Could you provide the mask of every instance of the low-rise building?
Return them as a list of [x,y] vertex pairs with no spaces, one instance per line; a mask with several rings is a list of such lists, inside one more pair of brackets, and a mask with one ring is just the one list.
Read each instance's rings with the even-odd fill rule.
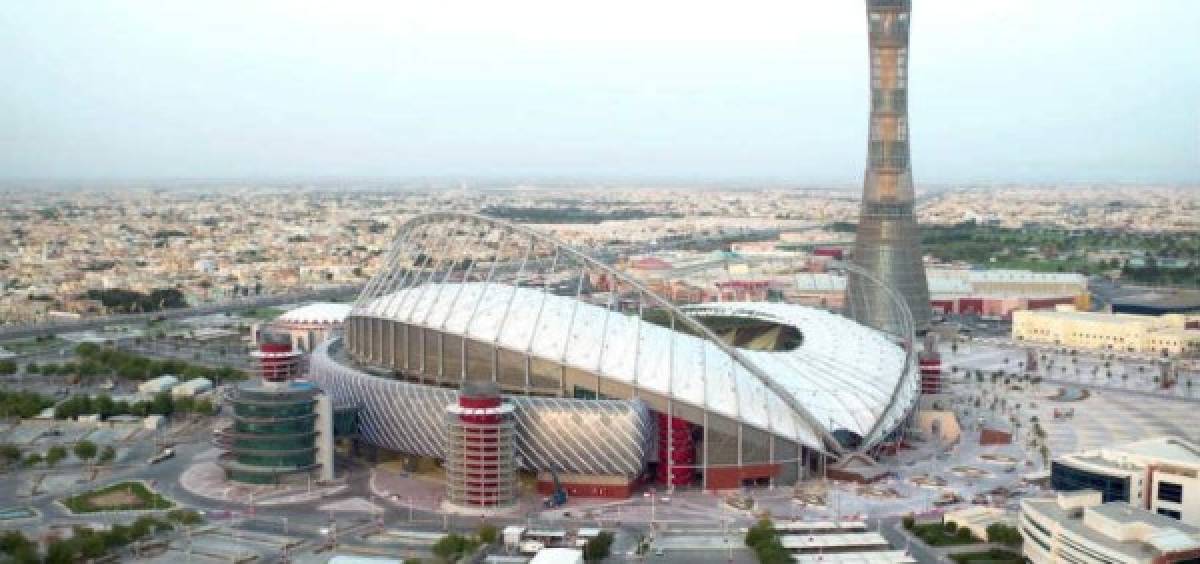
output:
[[536,553],[530,561],[530,564],[583,564],[583,554],[581,550],[566,548],[544,548]]
[[[1019,270],[977,270],[942,268],[928,268],[927,273],[931,308],[940,314],[950,314],[1009,318],[1015,311],[1047,309],[1062,305],[1086,306],[1088,302],[1087,279],[1082,275],[1070,273],[1047,273]],[[794,275],[794,295],[787,297],[801,303],[818,304],[838,307],[842,304],[846,280],[844,275],[817,271]]]
[[1200,446],[1178,437],[1166,436],[1061,456],[1051,462],[1051,486],[1058,491],[1093,490],[1100,492],[1104,502],[1117,501],[1129,502],[1140,508],[1196,526],[1200,526]]
[[164,375],[142,382],[138,387],[138,394],[144,396],[152,396],[157,394],[171,391],[179,382],[178,378],[172,375]]
[[1012,337],[1017,340],[1043,343],[1075,348],[1137,352],[1167,355],[1200,354],[1200,329],[1189,328],[1187,316],[1177,314],[1157,316],[1078,311],[1069,306],[1058,306],[1052,311],[1020,311],[1013,314]]
[[263,332],[288,335],[294,350],[310,352],[318,345],[323,342],[336,330],[340,329],[351,308],[351,304],[333,303],[313,303],[290,310],[268,323],[253,325],[251,333],[255,346],[261,345],[260,337]]
[[1021,501],[1020,531],[1024,540],[1022,544],[1024,556],[1035,564],[1069,562],[1088,563],[1143,564],[1188,563],[1200,562],[1200,529],[1122,502],[1104,502],[1100,491],[1084,490],[1073,492],[1061,492],[1055,498],[1028,499]]
[[195,378],[176,385],[171,388],[171,395],[174,397],[195,397],[200,394],[210,391],[213,387],[213,382],[207,378]]

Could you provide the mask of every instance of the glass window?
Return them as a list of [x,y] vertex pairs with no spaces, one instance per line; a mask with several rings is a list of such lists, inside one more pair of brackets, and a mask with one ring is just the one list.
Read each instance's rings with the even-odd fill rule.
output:
[[1182,503],[1183,491],[1182,485],[1174,483],[1159,481],[1158,486],[1157,499],[1161,501],[1166,501],[1176,503]]
[[559,395],[561,391],[562,368],[559,364],[541,359],[533,358],[530,363],[530,391],[534,393],[545,395]]
[[456,335],[442,334],[442,355],[443,359],[442,370],[442,380],[449,382],[457,382],[462,380],[463,374],[462,358],[463,354],[463,339]]
[[1051,484],[1053,489],[1061,491],[1073,491],[1085,489],[1091,489],[1100,491],[1104,502],[1117,501],[1129,502],[1129,478],[1117,477],[1083,471],[1059,462],[1052,462]]
[[742,425],[742,463],[746,465],[751,464],[762,464],[770,462],[770,437],[767,433],[745,425]]
[[503,389],[513,391],[524,391],[526,380],[526,357],[520,353],[505,349],[498,349],[497,354],[497,380]]
[[491,344],[481,342],[474,340],[466,340],[466,379],[476,381],[493,381],[493,375],[492,362],[493,358],[493,349]]
[[406,332],[408,341],[408,354],[406,359],[408,362],[408,368],[411,373],[419,373],[421,368],[422,354],[422,339],[421,335],[422,331],[419,327],[411,326],[407,326],[408,328]]
[[1173,510],[1162,508],[1157,509],[1157,513],[1177,520],[1181,520],[1181,511]]
[[590,372],[571,367],[566,367],[564,371],[564,387],[570,394],[575,395],[570,391],[576,388],[581,388],[591,395],[590,399],[597,399],[598,383],[598,379],[595,374]]
[[705,429],[705,435],[704,448],[707,452],[707,461],[709,465],[736,465],[738,461],[738,424],[726,418],[709,414],[708,419],[708,425]]
[[422,369],[423,374],[428,377],[436,377],[440,375],[440,338],[441,334],[431,330],[422,330],[424,353],[424,363]]
[[407,367],[407,358],[408,350],[407,335],[408,325],[397,322],[394,338],[394,343],[393,347],[396,355],[394,369],[398,370]]

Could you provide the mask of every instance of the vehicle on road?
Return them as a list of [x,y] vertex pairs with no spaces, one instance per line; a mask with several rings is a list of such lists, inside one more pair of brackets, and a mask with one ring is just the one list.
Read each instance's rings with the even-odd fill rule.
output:
[[171,448],[165,448],[157,454],[153,456],[149,459],[147,463],[151,465],[158,463],[173,457],[175,455],[175,451]]

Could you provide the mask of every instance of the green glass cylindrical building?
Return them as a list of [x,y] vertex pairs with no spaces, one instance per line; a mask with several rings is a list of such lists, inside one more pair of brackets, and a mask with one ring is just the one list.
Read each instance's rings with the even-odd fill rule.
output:
[[227,444],[227,452],[219,459],[228,479],[246,483],[280,483],[296,477],[303,478],[319,466],[316,441],[318,390],[310,383],[294,381],[280,383],[246,382],[234,388],[228,398],[233,414],[233,423],[223,438]]

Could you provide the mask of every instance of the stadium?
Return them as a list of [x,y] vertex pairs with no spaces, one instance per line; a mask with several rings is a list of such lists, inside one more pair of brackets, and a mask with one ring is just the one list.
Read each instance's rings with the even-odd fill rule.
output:
[[[904,334],[881,333],[831,311],[784,303],[751,301],[674,304],[612,267],[529,227],[471,214],[433,212],[404,223],[381,268],[367,284],[346,318],[344,333],[317,346],[310,357],[309,377],[340,402],[360,405],[360,439],[383,449],[442,460],[446,457],[446,412],[467,383],[490,383],[512,407],[516,465],[545,481],[550,474],[577,495],[627,496],[639,482],[650,479],[671,487],[736,488],[748,485],[790,485],[821,470],[826,461],[864,459],[896,442],[917,400],[919,383],[910,321]],[[901,299],[895,298],[893,316],[912,320]]]

